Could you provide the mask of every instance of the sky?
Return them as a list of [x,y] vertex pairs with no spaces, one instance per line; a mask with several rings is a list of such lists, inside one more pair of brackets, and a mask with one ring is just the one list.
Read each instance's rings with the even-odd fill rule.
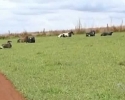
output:
[[125,0],[0,0],[0,34],[7,33],[9,29],[11,33],[12,32],[16,32],[31,31],[31,32],[36,31],[42,31],[45,27],[45,30],[54,30],[71,29],[75,29],[75,28],[78,24],[79,18],[80,20],[83,28],[94,27],[98,27],[105,26],[109,23],[109,26],[114,25],[120,25],[123,19],[123,23],[124,25],[125,13]]

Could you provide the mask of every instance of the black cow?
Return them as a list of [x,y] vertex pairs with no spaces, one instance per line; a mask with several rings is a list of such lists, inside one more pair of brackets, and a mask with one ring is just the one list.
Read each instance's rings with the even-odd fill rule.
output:
[[86,33],[86,37],[95,36],[95,31],[93,30],[91,31]]
[[28,37],[28,38],[27,42],[30,43],[35,43],[35,37],[31,36],[33,37]]
[[114,33],[112,32],[104,32],[100,35],[103,36],[110,36]]

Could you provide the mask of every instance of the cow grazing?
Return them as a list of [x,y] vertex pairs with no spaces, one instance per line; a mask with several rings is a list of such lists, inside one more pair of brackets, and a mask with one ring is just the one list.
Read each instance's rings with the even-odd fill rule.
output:
[[103,36],[110,36],[114,33],[112,32],[104,32],[100,35]]
[[93,30],[91,31],[86,33],[86,37],[96,36],[95,35],[95,31]]
[[61,37],[72,37],[73,34],[74,36],[74,32],[73,31],[69,31],[71,32],[63,33],[58,35],[59,39]]
[[0,48],[0,49],[7,48],[12,48],[12,44],[10,43],[13,41],[7,41],[7,43],[6,44],[2,44]]

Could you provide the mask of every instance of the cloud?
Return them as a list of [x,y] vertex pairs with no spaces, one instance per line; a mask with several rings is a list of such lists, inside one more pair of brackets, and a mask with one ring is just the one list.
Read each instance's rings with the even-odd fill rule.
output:
[[9,30],[13,32],[19,32],[24,31],[24,29],[28,31],[40,31],[44,28],[47,30],[66,29],[76,28],[75,27],[80,17],[81,22],[83,27],[102,26],[106,26],[107,23],[110,23],[112,17],[113,24],[118,25],[120,24],[122,19],[124,19],[125,13],[124,7],[125,5],[125,1],[123,0],[97,0],[71,0],[61,0],[63,1],[57,0],[0,0],[0,15],[1,13],[0,19],[1,23],[0,24],[0,33],[6,32]]
[[109,0],[103,0],[105,1],[97,0],[93,0],[95,1],[88,0],[85,2],[84,2],[81,0],[76,0],[78,1],[75,0],[74,2],[70,3],[72,1],[66,0],[68,1],[64,3],[66,4],[62,7],[65,9],[69,9],[82,11],[95,12],[112,12],[110,11],[114,12],[121,11],[123,10],[125,5],[125,1],[119,0],[110,0],[110,2],[109,4]]

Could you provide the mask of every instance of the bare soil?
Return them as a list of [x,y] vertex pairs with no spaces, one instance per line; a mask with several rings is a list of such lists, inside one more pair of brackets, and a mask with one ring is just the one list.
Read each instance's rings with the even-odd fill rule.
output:
[[0,73],[0,100],[26,100],[21,93],[18,92],[20,91],[17,91],[13,84],[8,80],[4,74]]

